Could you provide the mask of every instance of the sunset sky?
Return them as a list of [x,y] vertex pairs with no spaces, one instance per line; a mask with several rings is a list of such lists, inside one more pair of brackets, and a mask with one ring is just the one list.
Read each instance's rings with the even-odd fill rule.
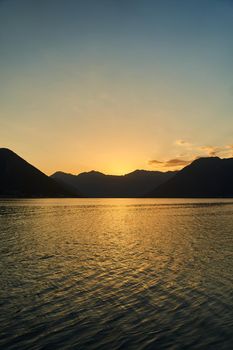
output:
[[233,157],[233,0],[228,0],[0,0],[0,133],[1,147],[8,147],[49,175],[58,170],[74,173],[95,169],[110,174],[122,174],[138,169],[163,170],[178,169],[199,156],[217,155],[221,157]]

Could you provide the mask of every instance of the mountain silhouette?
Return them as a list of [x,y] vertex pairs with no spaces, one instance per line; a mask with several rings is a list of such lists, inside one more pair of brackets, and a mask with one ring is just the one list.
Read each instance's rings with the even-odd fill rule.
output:
[[76,190],[80,191],[89,197],[140,197],[171,178],[177,173],[169,171],[164,173],[157,171],[137,170],[125,175],[106,175],[100,172],[95,171],[85,172],[78,175],[74,175],[61,172],[57,172],[51,176],[54,179],[59,183],[73,191]]
[[5,148],[0,148],[0,197],[82,197],[81,193],[88,197],[146,197],[189,198],[233,197],[233,158],[221,159],[217,157],[199,158],[178,172],[174,172],[170,171],[166,172],[137,170],[125,175],[106,175],[100,172],[96,171],[85,172],[78,175],[74,175],[61,172],[57,172],[49,177],[10,150]]
[[200,158],[192,162],[192,163],[181,170],[173,177],[150,192],[147,196],[150,197],[158,197],[189,198],[200,198],[205,197],[209,198],[220,197],[233,197],[233,158],[223,159],[216,157],[209,157],[207,158]]
[[3,197],[72,197],[77,195],[77,190],[75,194],[71,191],[66,189],[62,185],[57,183],[52,179],[27,162],[12,151],[8,149],[4,148],[0,148],[0,196]]

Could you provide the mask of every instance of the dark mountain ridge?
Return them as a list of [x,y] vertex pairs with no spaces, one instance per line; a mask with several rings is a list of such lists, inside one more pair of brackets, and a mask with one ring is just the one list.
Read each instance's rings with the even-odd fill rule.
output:
[[78,175],[67,174],[62,172],[57,172],[49,177],[10,150],[5,148],[0,148],[0,197],[80,197],[82,192],[86,197],[146,197],[195,198],[209,198],[213,197],[226,198],[233,198],[233,158],[221,159],[217,157],[199,158],[178,172],[165,172],[141,170],[137,170],[125,175],[106,175],[97,171],[85,172]]
[[77,196],[77,190],[74,195],[74,193],[66,188],[49,177],[17,155],[17,154],[10,150],[6,148],[0,148],[0,197],[70,197]]
[[216,197],[225,198],[233,198],[233,158],[221,159],[217,157],[209,157],[207,158],[200,158],[192,162],[192,163],[181,170],[173,177],[150,192],[147,196],[150,197],[154,197],[193,198],[212,198]]
[[106,175],[94,170],[89,172],[85,172],[78,175],[74,175],[61,172],[57,172],[51,176],[51,177],[64,186],[73,190],[79,189],[89,197],[140,197],[144,195],[148,192],[171,178],[177,172],[170,172],[172,171],[165,172],[141,170],[137,170],[125,175]]

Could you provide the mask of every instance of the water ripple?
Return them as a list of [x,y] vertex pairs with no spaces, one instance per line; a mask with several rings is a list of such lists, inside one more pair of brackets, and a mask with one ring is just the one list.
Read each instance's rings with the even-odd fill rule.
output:
[[85,350],[108,349],[135,349],[139,350],[160,349],[231,349],[233,342],[233,294],[232,290],[233,274],[233,239],[232,235],[233,219],[233,203],[229,200],[178,200],[124,199],[67,200],[16,200],[0,202],[0,234],[1,238],[0,255],[1,288],[0,293],[0,348],[4,350],[71,349]]

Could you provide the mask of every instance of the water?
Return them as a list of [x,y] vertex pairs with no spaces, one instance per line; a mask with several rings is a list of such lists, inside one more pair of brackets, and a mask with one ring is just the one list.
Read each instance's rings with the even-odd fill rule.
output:
[[99,349],[104,350],[127,349],[233,349],[233,293],[232,289],[233,273],[233,200],[117,199],[48,199],[46,200],[0,200],[0,349],[30,350],[39,349]]

